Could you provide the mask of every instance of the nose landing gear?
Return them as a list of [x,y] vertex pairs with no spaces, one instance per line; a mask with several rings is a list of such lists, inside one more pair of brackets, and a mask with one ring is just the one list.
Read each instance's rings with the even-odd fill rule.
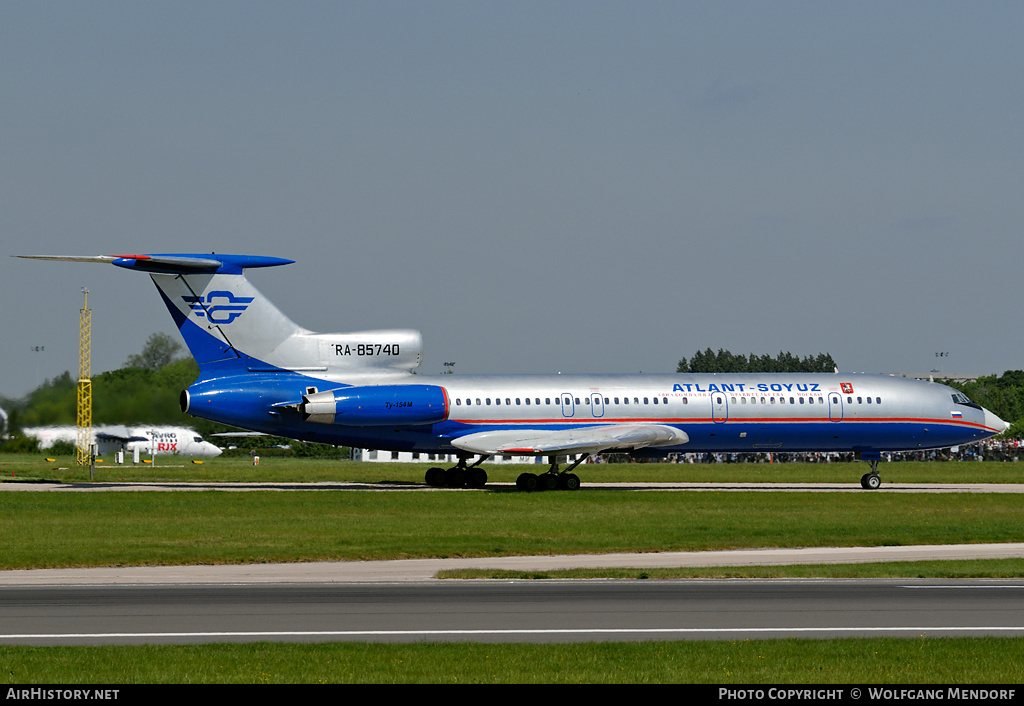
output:
[[870,460],[871,470],[869,473],[863,475],[861,479],[862,488],[869,490],[877,490],[881,484],[881,480],[877,468],[878,460]]

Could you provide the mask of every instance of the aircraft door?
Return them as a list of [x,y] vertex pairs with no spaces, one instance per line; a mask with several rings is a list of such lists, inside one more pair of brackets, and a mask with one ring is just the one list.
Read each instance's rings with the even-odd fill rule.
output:
[[562,413],[564,417],[573,417],[575,411],[573,398],[571,394],[567,393],[562,393],[561,398]]
[[591,393],[591,400],[592,413],[594,417],[604,417],[604,403],[603,396],[598,393]]
[[721,392],[712,392],[713,418],[714,423],[724,423],[728,417],[728,407],[727,398],[725,394]]
[[829,394],[829,417],[831,421],[836,422],[842,421],[843,415],[842,397],[839,393],[833,392]]

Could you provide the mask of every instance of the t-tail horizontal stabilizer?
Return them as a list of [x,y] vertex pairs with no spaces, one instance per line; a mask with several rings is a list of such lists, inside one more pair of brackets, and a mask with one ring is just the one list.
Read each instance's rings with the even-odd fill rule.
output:
[[56,261],[85,262],[111,264],[128,269],[133,269],[149,273],[182,274],[208,273],[213,274],[241,274],[244,269],[292,264],[293,260],[271,257],[222,254],[161,254],[102,256],[15,256],[20,258]]
[[295,261],[280,258],[245,255],[165,253],[121,256],[18,256],[46,260],[107,263],[150,274],[190,351],[202,369],[216,365],[216,375],[255,373],[293,372],[329,380],[364,371],[407,371],[419,366],[422,358],[422,340],[418,331],[396,330],[335,334],[316,333],[298,326],[255,288],[244,276],[244,270],[290,264]]

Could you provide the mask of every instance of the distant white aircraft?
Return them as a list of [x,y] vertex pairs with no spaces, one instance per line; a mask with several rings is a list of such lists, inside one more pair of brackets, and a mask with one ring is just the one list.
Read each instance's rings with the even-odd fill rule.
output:
[[[222,453],[221,449],[201,437],[195,430],[188,427],[160,426],[138,426],[132,427],[114,425],[93,427],[93,436],[99,455],[110,454],[122,449],[133,454],[137,448],[141,456],[164,455],[178,455],[192,457],[215,457]],[[39,440],[41,449],[51,448],[58,440],[77,444],[77,426],[50,426],[44,427],[24,428],[24,433]]]

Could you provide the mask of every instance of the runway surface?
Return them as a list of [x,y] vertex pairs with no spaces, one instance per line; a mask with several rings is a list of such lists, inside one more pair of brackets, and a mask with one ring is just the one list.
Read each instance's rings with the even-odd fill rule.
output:
[[619,640],[750,639],[776,637],[1024,635],[1024,581],[760,580],[710,580],[468,581],[431,579],[437,570],[464,567],[553,568],[577,566],[652,566],[855,561],[934,556],[1024,556],[1024,544],[922,547],[841,548],[539,557],[521,557],[227,566],[148,567],[0,571],[0,643],[37,644],[97,644],[347,640],[374,641],[514,641],[549,642]]
[[0,588],[0,644],[111,644],[273,641],[391,641],[565,642],[706,639],[735,640],[793,637],[817,638],[878,636],[919,637],[997,635],[1024,636],[1024,581],[790,581],[635,581],[488,581],[380,584],[63,587]]
[[[423,483],[399,482],[324,482],[302,483],[270,482],[70,482],[22,482],[6,480],[0,483],[0,491],[57,492],[170,491],[204,491],[213,490],[229,492],[262,491],[329,491],[432,492],[520,492],[513,483],[489,482],[484,490],[459,490],[429,487]],[[1010,484],[978,483],[921,483],[883,484],[879,491],[866,491],[857,483],[779,483],[757,482],[722,483],[688,483],[684,482],[616,483],[585,482],[578,492],[590,490],[652,491],[765,492],[855,492],[930,493],[1024,493],[1024,483]]]
[[[188,643],[238,641],[431,641],[540,642],[868,636],[1024,635],[1024,581],[754,580],[441,581],[433,578],[439,570],[467,568],[504,568],[535,571],[569,568],[769,565],[986,558],[1024,558],[1024,543],[979,545],[812,548],[525,557],[507,557],[223,566],[129,567],[0,571],[0,643],[55,644]],[[419,484],[155,483],[0,483],[0,489],[51,492],[171,491],[208,490],[238,491],[383,490],[439,492]],[[867,492],[847,484],[592,484],[585,487],[630,490],[705,490]],[[980,484],[883,486],[886,492],[1024,492],[1024,486]]]

